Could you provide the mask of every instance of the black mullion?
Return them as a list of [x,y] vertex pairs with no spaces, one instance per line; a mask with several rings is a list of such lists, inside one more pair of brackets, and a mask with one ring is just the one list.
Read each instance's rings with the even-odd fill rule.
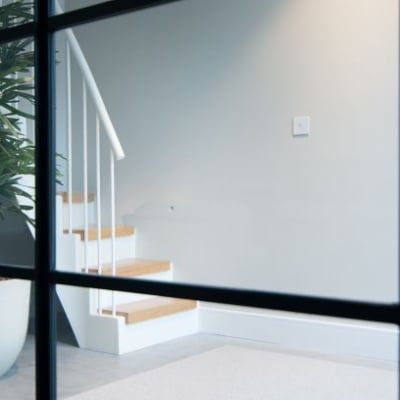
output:
[[10,265],[0,265],[0,277],[14,278],[18,278],[30,280],[34,280],[35,275],[35,271],[34,268],[28,266]]
[[[398,304],[400,305],[400,200],[400,136],[400,113],[398,109],[398,114],[397,118],[398,128],[397,126],[398,132],[397,136],[398,138],[398,145],[397,149],[398,153],[398,158],[397,162],[398,174],[397,184],[398,206],[397,208],[398,212],[398,224],[397,226],[398,244],[397,254],[398,258],[397,278],[398,290]],[[400,103],[400,47],[398,41],[397,56],[397,80],[398,78],[397,87],[397,92],[398,107]],[[400,328],[398,334],[398,350],[397,354],[398,358],[397,363],[398,374],[397,385],[398,399],[400,399]],[[400,1],[397,2],[398,8],[397,20],[398,26],[398,31],[397,38],[400,38],[400,27],[399,23],[400,19]],[[400,314],[400,306],[398,313]]]
[[100,4],[87,7],[53,16],[49,20],[49,27],[50,31],[55,31],[95,21],[112,17],[130,12],[138,11],[184,0],[114,0],[113,1],[109,1]]
[[2,43],[16,40],[25,38],[26,37],[33,36],[34,30],[34,23],[30,22],[28,23],[22,24],[18,26],[10,28],[0,30],[0,43]]
[[171,297],[185,298],[220,303],[292,312],[353,319],[400,325],[400,304],[390,304],[344,300],[310,296],[286,294],[271,292],[242,289],[159,281],[153,281],[135,278],[128,278],[92,275],[54,271],[51,275],[51,281],[58,284],[97,288],[157,295]]
[[48,17],[52,9],[53,0],[35,0],[35,85],[36,107],[35,129],[36,143],[36,249],[35,260],[36,283],[35,292],[36,322],[35,326],[36,340],[36,400],[49,400],[56,399],[56,340],[55,317],[55,285],[49,281],[50,272],[55,270],[55,149],[53,126],[54,122],[54,85],[53,36],[48,33]]

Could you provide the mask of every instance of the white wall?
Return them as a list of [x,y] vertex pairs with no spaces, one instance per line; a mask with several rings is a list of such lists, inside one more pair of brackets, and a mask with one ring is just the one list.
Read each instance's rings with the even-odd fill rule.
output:
[[[398,56],[398,6],[396,0],[189,0],[78,28],[76,32],[92,68],[128,157],[117,165],[118,212],[120,220],[136,224],[139,256],[164,257],[174,260],[177,278],[185,281],[249,287],[259,289],[387,301],[397,299],[397,258]],[[310,137],[296,138],[291,137],[291,120],[294,115],[311,115],[312,131]]]

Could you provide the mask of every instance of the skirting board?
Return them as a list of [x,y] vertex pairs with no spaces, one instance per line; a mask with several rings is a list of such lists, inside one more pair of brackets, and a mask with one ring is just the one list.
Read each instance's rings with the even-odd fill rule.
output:
[[398,339],[397,328],[391,325],[308,315],[231,306],[226,306],[210,303],[200,302],[199,309],[199,332],[216,334],[278,344],[288,348],[331,354],[338,354],[389,361],[397,361],[398,355]]

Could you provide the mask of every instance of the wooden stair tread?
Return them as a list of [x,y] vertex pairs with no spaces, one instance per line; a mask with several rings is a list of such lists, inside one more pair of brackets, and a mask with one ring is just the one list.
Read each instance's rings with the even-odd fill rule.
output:
[[[73,203],[83,203],[84,201],[84,195],[83,193],[73,192],[75,193],[71,193],[72,204]],[[68,201],[68,193],[66,192],[58,192],[60,193],[56,193],[61,196],[64,203],[67,203]],[[87,201],[89,202],[93,202],[95,197],[95,194],[93,193],[88,193],[87,197]]]
[[[153,260],[134,258],[129,258],[131,259],[117,260],[116,265],[116,276],[133,276],[149,274],[164,272],[169,271],[171,267],[169,261],[165,260]],[[102,265],[102,274],[107,275],[112,275],[112,263],[106,263]],[[90,267],[89,272],[93,273],[97,273],[98,269],[96,265],[96,267]]]
[[[115,233],[116,237],[126,236],[134,234],[134,227],[129,225],[116,225],[115,229]],[[88,232],[88,240],[97,240],[97,231],[98,233],[97,227],[89,227]],[[101,229],[101,238],[103,239],[111,237],[111,227],[107,226],[103,226]],[[85,236],[85,228],[73,228],[72,233],[81,235],[81,240],[84,240]],[[64,233],[69,233],[69,229],[64,229]]]
[[[127,324],[137,323],[160,317],[169,315],[180,312],[191,310],[196,308],[197,304],[195,300],[180,299],[161,297],[153,297],[151,298],[129,303],[121,304],[116,306],[116,314],[125,318]],[[102,309],[103,314],[112,315],[112,309],[108,307]]]

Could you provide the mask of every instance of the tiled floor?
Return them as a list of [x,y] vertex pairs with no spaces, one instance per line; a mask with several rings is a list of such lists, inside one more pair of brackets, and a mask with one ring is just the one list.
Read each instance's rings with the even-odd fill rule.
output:
[[[325,356],[283,349],[275,345],[248,341],[220,336],[203,334],[197,334],[162,344],[121,356],[116,356],[79,349],[72,343],[60,342],[57,349],[58,369],[58,397],[62,399],[77,393],[130,376],[134,374],[164,365],[170,362],[184,358],[228,344],[246,346],[250,348],[295,354],[357,365],[362,365],[387,370],[396,371],[396,366],[391,363],[363,360],[341,356]],[[23,350],[16,364],[8,374],[0,380],[0,400],[29,400],[34,399],[34,337],[29,335]]]

